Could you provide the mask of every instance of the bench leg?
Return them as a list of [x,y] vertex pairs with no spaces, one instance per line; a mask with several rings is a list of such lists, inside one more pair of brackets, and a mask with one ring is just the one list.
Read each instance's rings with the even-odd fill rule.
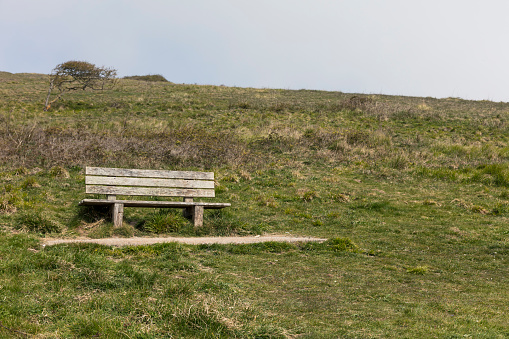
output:
[[203,219],[204,207],[202,206],[196,206],[194,207],[193,220],[194,228],[202,227],[203,225]]
[[116,203],[112,205],[112,218],[114,225],[114,227],[121,227],[123,223],[123,221],[124,205],[122,204]]
[[[183,209],[183,216],[188,219],[192,219],[193,217],[193,207],[187,207]],[[193,198],[184,197],[183,201],[186,202],[193,202]]]

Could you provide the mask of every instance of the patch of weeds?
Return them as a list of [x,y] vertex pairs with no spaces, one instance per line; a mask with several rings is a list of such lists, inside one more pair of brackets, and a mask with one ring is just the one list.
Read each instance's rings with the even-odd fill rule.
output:
[[358,253],[361,251],[356,244],[350,239],[346,237],[344,238],[335,238],[329,239],[323,242],[307,242],[302,246],[302,250],[309,251],[330,252],[339,254],[340,253],[350,252],[353,253]]
[[292,215],[296,213],[297,211],[296,209],[292,208],[286,208],[284,211],[285,214],[288,215]]
[[474,213],[484,214],[485,215],[490,213],[487,209],[482,206],[473,204],[474,203],[467,202],[461,199],[455,199],[450,202],[453,204],[455,204],[461,207]]
[[375,202],[361,203],[356,205],[351,208],[358,209],[365,209],[370,211],[381,212],[387,210],[389,210],[394,211],[395,209],[390,203],[389,201],[373,201]]
[[500,215],[504,214],[509,213],[509,203],[505,202],[497,202],[495,206],[495,207],[492,208],[491,213],[491,214],[496,215]]
[[416,173],[419,175],[428,177],[436,179],[450,181],[454,182],[458,180],[459,179],[459,175],[457,170],[448,168],[430,168],[422,167],[417,169]]
[[64,168],[61,166],[54,166],[49,170],[49,174],[51,177],[62,178],[69,178],[70,176],[69,172]]
[[312,225],[316,227],[323,226],[324,222],[323,224],[323,221],[319,220],[314,220],[312,223]]
[[79,206],[77,211],[77,215],[75,216],[75,220],[74,225],[79,221],[83,221],[87,223],[95,223],[101,220],[107,219],[111,219],[111,206],[101,206]]
[[169,286],[165,289],[164,295],[165,297],[182,299],[186,299],[192,296],[195,292],[194,287],[185,281],[180,280],[176,280],[172,282],[171,282]]
[[112,234],[115,236],[123,237],[128,238],[133,237],[135,231],[133,226],[124,224],[121,227],[115,228],[112,230]]
[[162,209],[156,213],[143,225],[143,229],[151,233],[159,234],[164,233],[177,232],[187,225],[188,222],[180,213],[166,209]]
[[79,317],[74,323],[70,325],[71,331],[76,335],[80,337],[97,337],[101,336],[101,332],[103,332],[103,325],[102,321],[96,318],[83,317]]
[[388,166],[393,169],[399,170],[403,170],[407,168],[409,164],[409,162],[408,157],[404,154],[400,153],[395,156],[390,158],[388,162]]
[[205,225],[201,229],[195,230],[197,235],[213,234],[225,236],[229,235],[236,234],[244,229],[246,225],[243,225],[230,211],[222,209],[217,209],[211,211],[205,215],[204,220]]
[[300,212],[302,213],[298,213],[296,216],[301,218],[308,219],[312,219],[312,215],[306,212]]
[[7,193],[0,196],[0,214],[11,214],[16,212],[19,206],[22,202],[22,200],[17,194],[11,193]]
[[220,180],[228,182],[237,183],[241,180],[240,179],[236,174],[230,174],[225,176]]
[[297,192],[298,197],[303,200],[307,202],[309,202],[316,198],[320,197],[319,196],[317,192],[313,190],[305,189],[298,189]]
[[240,170],[240,177],[244,180],[248,181],[252,180],[252,176],[251,175],[248,171],[244,170]]
[[23,167],[18,167],[20,168],[15,169],[13,172],[14,175],[23,176],[25,176],[29,174],[29,170],[27,168]]
[[20,185],[22,189],[27,189],[32,188],[41,187],[41,186],[34,177],[30,176],[32,177],[27,177]]
[[17,224],[18,228],[23,229],[34,232],[43,233],[57,233],[61,232],[59,225],[42,213],[32,212],[27,212],[22,214],[17,217]]
[[228,191],[229,190],[228,187],[225,186],[218,182],[216,182],[215,185],[215,193],[218,194],[224,193]]
[[330,251],[335,252],[357,252],[359,251],[358,247],[353,241],[348,238],[333,238],[328,240],[323,243]]
[[281,253],[289,251],[299,249],[295,244],[286,242],[269,241],[269,242],[256,243],[250,244],[230,244],[226,245],[222,244],[208,244],[198,245],[198,248],[202,250],[225,252],[233,254],[250,255],[257,254],[265,252],[274,253]]
[[154,285],[158,275],[156,271],[151,273],[136,269],[133,266],[130,262],[124,260],[117,265],[116,270],[117,271],[116,276],[121,279],[128,279],[128,281],[125,281],[125,285],[133,287],[144,288],[142,289],[150,288]]
[[263,325],[258,327],[253,330],[250,337],[264,339],[285,339],[289,337],[285,334],[286,331],[280,328],[273,325]]
[[505,163],[497,163],[493,164],[483,165],[477,167],[475,174],[472,176],[472,180],[476,182],[480,182],[484,184],[495,186],[505,187],[509,187],[509,164]]
[[410,267],[407,269],[407,273],[418,275],[423,275],[429,272],[429,267],[427,266],[417,266],[415,267]]
[[98,223],[88,234],[88,238],[89,237],[93,239],[97,239],[111,237],[113,230],[113,223],[109,222],[105,223],[100,222],[102,223]]
[[349,194],[341,193],[330,193],[329,196],[330,199],[336,201],[336,202],[345,203],[350,202],[351,199]]
[[501,192],[499,196],[502,200],[503,199],[509,200],[509,190],[505,190]]
[[177,327],[178,331],[186,336],[197,335],[205,338],[236,337],[234,330],[230,328],[226,318],[220,317],[218,313],[207,305],[202,305],[200,304],[182,309],[175,314],[173,320]]
[[277,202],[273,196],[267,197],[263,195],[261,195],[256,198],[257,201],[259,206],[264,206],[274,208],[278,208],[279,206],[278,202]]
[[432,206],[436,206],[440,207],[441,205],[441,204],[434,200],[430,199],[426,199],[425,201],[424,199],[423,205]]

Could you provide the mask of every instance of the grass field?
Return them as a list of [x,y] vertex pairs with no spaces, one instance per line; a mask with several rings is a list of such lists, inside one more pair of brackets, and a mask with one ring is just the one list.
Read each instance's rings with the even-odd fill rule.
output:
[[[0,337],[57,338],[93,337],[119,338],[509,338],[509,174],[509,104],[484,101],[367,95],[303,90],[298,91],[187,85],[122,78],[113,91],[71,93],[55,104],[50,112],[42,112],[48,84],[47,75],[0,73]],[[124,226],[115,230],[104,211],[79,208],[76,203],[84,198],[84,166],[215,171],[217,196],[212,201],[232,203],[232,207],[219,212],[205,211],[204,228],[197,230],[175,210],[125,209]],[[322,244],[181,245],[175,244],[114,248],[90,244],[71,244],[43,247],[40,240],[46,237],[92,237],[246,235],[271,233],[329,238]]]

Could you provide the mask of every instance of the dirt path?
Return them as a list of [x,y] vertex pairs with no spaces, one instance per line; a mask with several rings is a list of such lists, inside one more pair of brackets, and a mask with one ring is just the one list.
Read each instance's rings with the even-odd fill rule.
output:
[[306,242],[313,241],[322,242],[328,239],[305,237],[295,237],[276,235],[269,235],[265,236],[230,237],[191,237],[187,238],[181,237],[147,238],[142,237],[122,238],[84,239],[45,239],[42,241],[44,246],[48,246],[66,243],[93,243],[111,246],[126,246],[147,245],[159,243],[177,242],[181,243],[197,245],[198,244],[239,244],[256,243],[272,241],[283,242]]

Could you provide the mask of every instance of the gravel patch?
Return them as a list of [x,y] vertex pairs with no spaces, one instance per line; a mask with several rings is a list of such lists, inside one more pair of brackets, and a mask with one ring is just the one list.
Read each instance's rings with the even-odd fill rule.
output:
[[126,246],[149,245],[159,243],[164,243],[175,242],[195,245],[202,244],[242,244],[266,242],[272,241],[279,242],[308,242],[312,241],[321,242],[328,240],[323,238],[301,237],[294,237],[286,236],[270,235],[268,236],[257,236],[235,237],[175,237],[153,238],[136,237],[128,238],[77,239],[43,239],[43,246],[48,246],[67,243],[94,243],[109,246]]

